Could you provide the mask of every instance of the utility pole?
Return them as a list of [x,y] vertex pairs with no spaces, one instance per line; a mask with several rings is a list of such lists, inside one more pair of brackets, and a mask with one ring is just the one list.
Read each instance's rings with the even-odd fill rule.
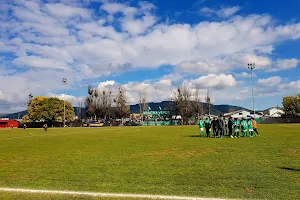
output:
[[67,78],[62,78],[62,81],[65,86],[64,91],[64,112],[63,125],[65,129],[65,104],[66,90]]
[[254,91],[253,86],[254,88],[253,83],[253,71],[255,68],[255,63],[248,63],[248,69],[252,70],[251,71],[251,75],[252,85],[252,94],[253,108],[254,120],[255,118],[255,111],[254,96]]

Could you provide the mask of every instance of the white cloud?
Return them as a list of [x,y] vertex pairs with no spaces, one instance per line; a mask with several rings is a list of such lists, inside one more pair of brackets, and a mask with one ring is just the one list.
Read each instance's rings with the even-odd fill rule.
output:
[[278,59],[276,63],[276,64],[280,70],[286,70],[294,68],[298,65],[299,61],[300,60],[294,59]]
[[63,62],[50,59],[46,58],[43,58],[35,56],[22,56],[24,57],[19,57],[13,60],[13,62],[15,65],[23,67],[23,66],[41,68],[48,69],[52,68],[53,69],[60,69],[67,70],[68,68],[68,66],[64,63]]
[[293,81],[289,83],[285,83],[280,85],[279,88],[282,90],[291,90],[296,92],[300,90],[300,80],[295,80],[297,81]]
[[272,65],[272,61],[269,57],[263,56],[258,56],[254,54],[244,54],[246,55],[241,55],[241,57],[237,59],[239,59],[241,64],[246,67],[248,64],[249,63],[255,63],[255,69],[263,69],[268,67]]
[[79,16],[83,18],[88,18],[90,17],[90,13],[88,10],[81,8],[79,8],[62,4],[63,3],[58,3],[52,4],[49,3],[45,4],[45,9],[52,15],[56,17],[66,17],[66,18],[75,16]]
[[[104,2],[99,13],[89,7],[89,2],[65,0],[58,4],[54,4],[55,0],[45,4],[38,1],[16,1],[12,3],[8,1],[0,6],[3,13],[0,17],[0,52],[5,52],[5,66],[0,70],[10,68],[13,72],[0,78],[11,84],[11,91],[6,91],[4,84],[0,85],[0,89],[10,101],[22,101],[26,100],[26,95],[19,95],[20,91],[41,94],[53,93],[63,88],[60,79],[66,76],[80,81],[103,77],[107,75],[125,72],[142,68],[154,69],[164,65],[174,65],[172,72],[160,79],[167,80],[182,81],[192,76],[205,75],[197,81],[203,80],[206,74],[233,73],[237,69],[246,69],[248,62],[255,63],[258,70],[269,70],[274,62],[278,65],[275,69],[282,70],[295,67],[295,59],[272,61],[272,53],[279,44],[288,40],[295,40],[300,38],[300,23],[280,24],[269,15],[255,15],[231,16],[240,9],[236,7],[224,7],[219,10],[219,15],[225,17],[220,21],[200,21],[196,24],[164,23],[155,12],[155,5],[146,2],[140,3],[135,7],[131,6],[130,2],[123,4]],[[225,75],[229,82],[215,84],[208,82],[212,87],[221,88],[225,85],[232,86],[236,84],[234,79]],[[150,91],[159,92],[152,83],[145,82]],[[169,98],[168,92],[162,91],[160,99]],[[49,80],[49,74],[53,75],[53,80]],[[216,81],[220,79],[220,75],[216,75]],[[135,86],[134,81],[127,86]],[[108,21],[109,17],[114,21]],[[22,71],[17,70],[22,67]],[[26,85],[27,89],[21,85]],[[66,12],[58,12],[62,10]]]
[[124,30],[128,32],[133,35],[137,35],[143,33],[150,27],[154,25],[157,20],[156,17],[148,15],[147,17],[147,15],[139,19],[125,18],[123,21],[123,26],[122,24],[123,30]]
[[210,88],[219,89],[223,89],[227,87],[232,87],[236,86],[237,82],[232,75],[220,74],[219,75],[215,74],[210,74],[206,76],[201,76],[198,78],[194,80],[187,81],[187,83],[190,83],[194,85],[194,88],[205,89]]
[[110,14],[115,14],[120,12],[126,15],[134,15],[136,13],[137,9],[133,7],[128,6],[124,4],[118,3],[104,3],[101,7],[102,10],[104,10]]
[[200,61],[183,61],[179,63],[175,66],[177,71],[184,72],[194,74],[202,74],[215,73],[225,71],[229,69],[231,67],[223,61],[220,61],[216,60],[212,62]]
[[270,87],[278,85],[281,81],[281,77],[277,76],[273,76],[275,77],[271,77],[264,79],[259,79],[258,81],[258,85],[264,87]]
[[[147,99],[147,101],[151,102],[152,101],[154,102],[166,100],[170,100],[171,98],[172,93],[171,91],[173,87],[172,84],[172,80],[163,79],[156,82],[150,83],[149,81],[137,82],[129,82],[125,84],[122,84],[122,86],[126,92],[126,97],[129,104],[133,104],[138,103],[139,99],[139,95],[142,93],[146,95]],[[112,91],[114,95],[118,88],[120,84],[112,80],[108,81],[100,82],[97,87],[100,90],[108,89]]]
[[217,14],[219,17],[223,17],[226,18],[231,16],[240,10],[240,7],[238,6],[235,6],[231,7],[223,8],[217,12]]
[[243,72],[235,75],[237,76],[235,77],[244,78],[251,78],[251,73]]
[[219,17],[223,18],[227,18],[233,15],[241,9],[239,6],[234,6],[232,7],[225,7],[218,9],[213,9],[206,7],[202,7],[204,8],[200,9],[201,14],[202,14],[209,17],[209,16],[216,15]]
[[58,98],[62,100],[64,100],[68,102],[72,103],[73,107],[78,106],[80,104],[84,105],[85,99],[85,97],[77,97],[72,95],[64,94],[58,94],[50,93],[46,95],[49,97],[54,97]]

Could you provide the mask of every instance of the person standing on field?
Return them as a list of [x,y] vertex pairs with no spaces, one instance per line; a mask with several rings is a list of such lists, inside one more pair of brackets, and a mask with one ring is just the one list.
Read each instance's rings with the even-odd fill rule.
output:
[[217,133],[216,129],[217,131],[217,119],[214,117],[211,123],[212,124],[212,128],[214,136],[216,137]]
[[225,136],[225,132],[227,136],[227,133],[229,137],[230,136],[228,132],[228,120],[226,117],[224,120],[225,124],[224,133]]
[[223,125],[223,123],[220,115],[219,118],[217,120],[217,137],[220,138],[222,137]]
[[228,121],[228,125],[229,137],[233,138],[233,134],[232,131],[233,133],[233,129],[234,123],[232,117],[230,117]]
[[257,130],[257,123],[255,119],[253,118],[252,117],[252,122],[254,133],[255,133],[259,136],[260,136]]
[[243,117],[241,122],[242,136],[242,137],[246,137],[247,135],[248,129],[248,125],[247,120]]
[[237,118],[235,118],[234,127],[235,135],[234,136],[235,138],[240,137],[240,120]]
[[202,118],[200,118],[200,120],[198,122],[200,132],[200,136],[201,138],[204,134],[204,122]]
[[221,116],[223,115],[220,115],[221,125],[221,137],[224,137],[225,133],[225,121],[223,117]]
[[249,135],[251,137],[253,137],[253,129],[252,118],[249,118],[248,121]]
[[210,122],[209,118],[206,118],[206,120],[204,122],[205,127],[206,131],[206,136],[209,137],[210,137],[211,122]]

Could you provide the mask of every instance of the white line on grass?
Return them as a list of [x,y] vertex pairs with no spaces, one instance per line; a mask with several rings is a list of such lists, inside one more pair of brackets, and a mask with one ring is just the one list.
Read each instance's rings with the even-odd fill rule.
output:
[[37,193],[52,194],[73,195],[93,196],[96,197],[115,197],[130,198],[134,198],[155,199],[164,199],[185,200],[224,200],[226,199],[214,198],[205,198],[193,197],[173,196],[156,195],[144,194],[136,194],[108,193],[89,192],[77,191],[71,191],[51,190],[39,190],[31,189],[11,188],[0,188],[0,191],[8,192],[27,193]]

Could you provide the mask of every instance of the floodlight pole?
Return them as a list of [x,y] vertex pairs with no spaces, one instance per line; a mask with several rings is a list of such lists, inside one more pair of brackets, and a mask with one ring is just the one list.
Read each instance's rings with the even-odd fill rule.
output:
[[253,116],[255,120],[255,111],[254,96],[254,90],[253,86],[254,88],[253,79],[253,71],[255,68],[255,63],[248,63],[248,69],[252,70],[251,71],[251,75],[252,85],[252,94],[253,108]]
[[64,91],[64,114],[63,125],[65,129],[65,103],[66,91],[66,87],[67,79],[66,78],[62,78],[62,81],[65,86]]

